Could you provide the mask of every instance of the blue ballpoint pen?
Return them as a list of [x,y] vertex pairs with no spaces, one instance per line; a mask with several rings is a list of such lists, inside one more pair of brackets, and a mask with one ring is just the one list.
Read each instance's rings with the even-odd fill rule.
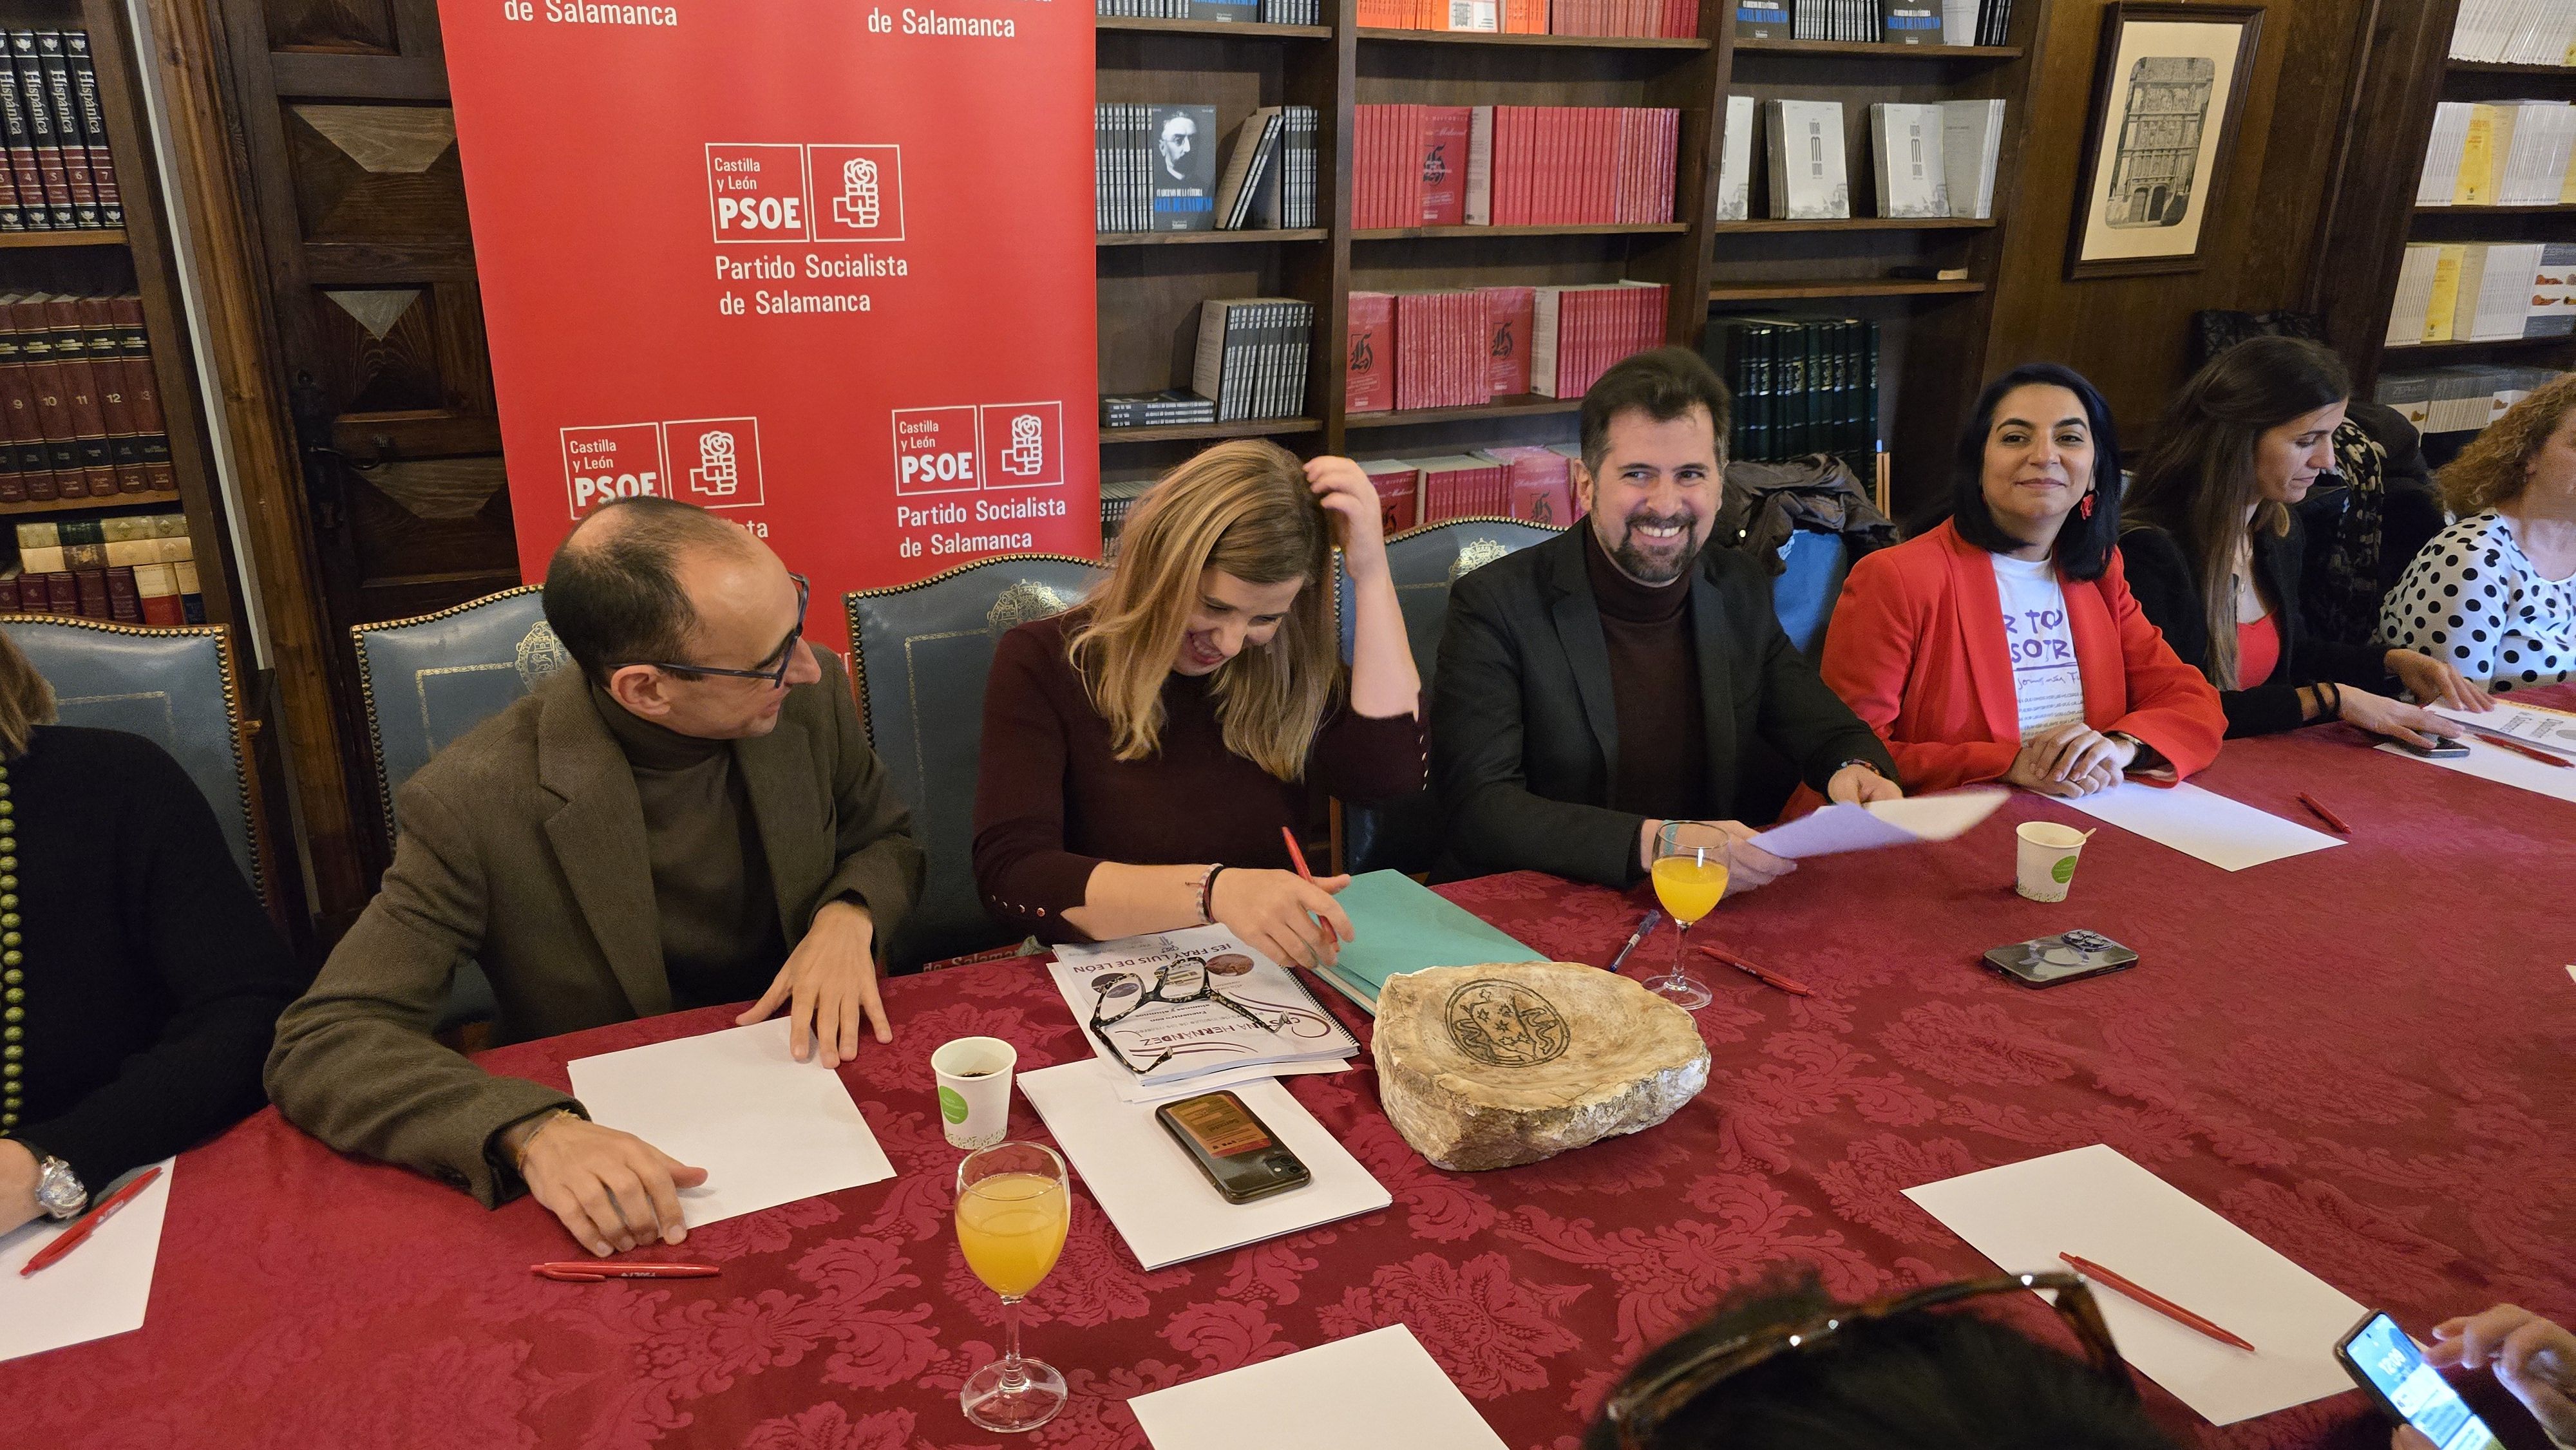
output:
[[1610,963],[1607,969],[1615,973],[1624,962],[1625,958],[1651,933],[1661,916],[1660,909],[1650,909],[1637,928]]

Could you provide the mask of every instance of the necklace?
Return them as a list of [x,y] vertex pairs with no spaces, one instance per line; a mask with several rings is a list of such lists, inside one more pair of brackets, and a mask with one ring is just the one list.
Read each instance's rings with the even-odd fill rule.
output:
[[18,911],[18,884],[14,808],[6,765],[0,765],[0,1133],[17,1127],[24,1107],[23,1077],[25,997],[21,927]]

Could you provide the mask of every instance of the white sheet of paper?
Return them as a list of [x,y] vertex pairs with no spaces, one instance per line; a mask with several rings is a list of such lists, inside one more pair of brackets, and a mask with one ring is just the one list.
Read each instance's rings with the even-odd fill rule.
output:
[[2255,1343],[2254,1354],[2225,1345],[2097,1283],[2093,1294],[2125,1360],[2215,1424],[2227,1425],[2352,1389],[2352,1382],[2333,1358],[2333,1346],[2364,1314],[2363,1306],[2110,1147],[2097,1144],[1907,1189],[1905,1194],[2007,1273],[2066,1271],[2060,1252],[2089,1259]]
[[1279,1064],[1231,1069],[1176,1082],[1148,1085],[1130,1075],[1121,1074],[1116,1090],[1122,1101],[1132,1104],[1154,1104],[1211,1091],[1235,1087],[1243,1083],[1296,1075],[1341,1073],[1350,1069],[1350,1062],[1345,1058],[1310,1062]]
[[2127,782],[2108,791],[2062,802],[2067,806],[2226,870],[2235,871],[2279,859],[2346,844],[2344,840],[2190,784],[2160,787]]
[[2498,700],[2496,709],[2481,714],[2439,705],[2428,707],[2432,713],[2449,719],[2473,724],[2564,756],[2576,758],[2576,715],[2568,712]]
[[568,1062],[572,1090],[596,1122],[634,1134],[685,1164],[707,1169],[706,1184],[680,1192],[684,1222],[692,1228],[797,1200],[893,1177],[893,1169],[837,1074],[816,1059],[798,1063],[789,1054],[789,1021],[783,1018]]
[[25,1278],[18,1272],[37,1253],[71,1226],[41,1219],[0,1236],[0,1362],[127,1332],[144,1325],[176,1160],[162,1160],[162,1174],[97,1229],[86,1242],[49,1267]]
[[1775,855],[1791,859],[1922,842],[1952,840],[1991,816],[2011,792],[1987,787],[1865,804],[1836,803],[1757,836],[1749,843]]
[[1504,1444],[1403,1323],[1132,1398],[1129,1403],[1154,1450],[1443,1450],[1504,1450]]
[[2384,752],[2563,800],[2576,804],[2576,769],[2552,766],[2491,744],[2471,735],[2462,740],[2470,752],[2467,756],[2450,759],[2430,759],[2414,756],[2392,743],[2377,747]]
[[1017,1083],[1142,1267],[1151,1270],[1384,1208],[1392,1203],[1391,1194],[1275,1080],[1247,1081],[1232,1090],[1310,1170],[1308,1185],[1239,1205],[1227,1203],[1155,1118],[1153,1105],[1122,1102],[1120,1069],[1095,1059],[1020,1074]]

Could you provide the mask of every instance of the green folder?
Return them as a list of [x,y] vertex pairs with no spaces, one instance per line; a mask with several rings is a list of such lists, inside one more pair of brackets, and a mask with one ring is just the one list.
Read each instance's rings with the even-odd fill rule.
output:
[[1390,976],[1429,967],[1544,960],[1542,955],[1397,871],[1385,870],[1359,875],[1335,897],[1352,922],[1357,938],[1341,947],[1336,964],[1320,973],[1326,981],[1374,1015],[1377,996]]

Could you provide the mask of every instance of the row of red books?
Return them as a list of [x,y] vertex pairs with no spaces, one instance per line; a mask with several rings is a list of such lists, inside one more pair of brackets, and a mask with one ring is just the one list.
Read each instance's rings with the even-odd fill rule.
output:
[[1613,363],[1635,352],[1662,345],[1666,336],[1667,289],[1662,284],[1620,283],[1573,286],[1513,286],[1403,294],[1356,291],[1348,296],[1345,412],[1349,413],[1483,405],[1493,398],[1529,395],[1576,397]]
[[174,491],[175,477],[139,298],[0,294],[0,414],[5,414],[5,441],[0,441],[0,503]]
[[0,611],[82,617],[138,625],[171,626],[205,622],[196,563],[180,562],[41,572],[14,572],[0,576]]
[[1454,225],[1607,225],[1669,222],[1673,214],[1679,111],[1668,108],[1450,106],[1398,103],[1355,107],[1353,225],[1361,229]]
[[1363,28],[1404,29],[1462,32],[1697,38],[1700,9],[1696,0],[1360,0],[1356,23]]
[[1554,447],[1500,447],[1436,457],[1364,461],[1361,466],[1379,495],[1384,530],[1389,534],[1450,519],[1480,517],[1508,517],[1560,528],[1577,518],[1571,485],[1572,444]]

